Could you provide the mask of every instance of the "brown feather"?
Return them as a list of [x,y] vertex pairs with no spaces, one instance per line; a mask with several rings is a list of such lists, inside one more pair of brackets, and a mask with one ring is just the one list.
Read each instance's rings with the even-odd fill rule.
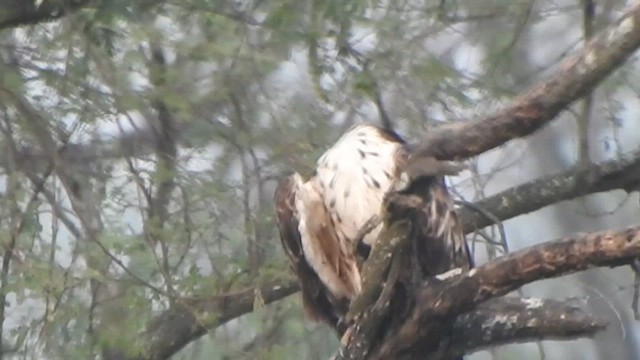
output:
[[[296,188],[293,175],[281,180],[277,186],[274,196],[277,218],[277,223],[283,248],[290,261],[292,269],[298,278],[301,288],[304,313],[311,321],[323,321],[341,334],[343,330],[338,329],[339,317],[338,313],[346,311],[346,302],[340,303],[329,294],[316,273],[311,267],[304,256],[301,237],[298,229],[299,223],[295,209]],[[345,310],[337,311],[340,307]]]
[[324,192],[316,177],[304,183],[298,174],[294,174],[294,180],[297,188],[295,209],[299,223],[299,229],[304,256],[311,267],[316,273],[336,301],[351,300],[360,289],[361,282],[355,259],[350,248],[339,239],[333,222],[325,204]]
[[453,201],[444,183],[444,178],[432,176],[417,179],[402,193],[422,194],[421,198],[426,202],[419,208],[395,214],[411,220],[414,227],[412,232],[413,242],[416,246],[415,252],[418,257],[423,276],[431,277],[444,273],[455,268],[460,268],[468,270],[475,266],[466,242],[463,230],[455,210]]

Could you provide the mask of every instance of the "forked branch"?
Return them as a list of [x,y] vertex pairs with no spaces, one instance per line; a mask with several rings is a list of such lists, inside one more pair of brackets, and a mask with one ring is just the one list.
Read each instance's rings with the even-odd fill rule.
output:
[[442,339],[447,335],[442,333],[442,323],[459,315],[471,311],[479,304],[489,299],[504,295],[524,285],[538,280],[560,276],[594,267],[627,265],[640,255],[640,226],[623,230],[575,235],[542,244],[503,256],[461,275],[454,276],[439,282],[431,282],[423,286],[416,295],[415,307],[399,329],[390,334],[374,352],[372,358],[377,359],[401,358],[410,353],[433,354],[441,350]]

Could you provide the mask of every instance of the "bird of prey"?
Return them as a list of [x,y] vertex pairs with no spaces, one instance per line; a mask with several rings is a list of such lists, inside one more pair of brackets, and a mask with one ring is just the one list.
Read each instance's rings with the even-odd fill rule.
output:
[[[384,199],[390,191],[395,191],[397,182],[409,171],[421,178],[416,184],[428,191],[430,202],[416,219],[423,238],[417,250],[424,253],[422,270],[426,276],[434,276],[457,267],[468,268],[473,266],[461,227],[454,211],[453,202],[446,189],[439,161],[433,160],[410,162],[411,150],[404,140],[394,132],[370,125],[355,125],[318,159],[315,174],[306,180],[296,173],[282,180],[276,188],[275,199],[278,226],[283,247],[300,282],[305,313],[310,320],[326,322],[341,335],[346,330],[340,323],[351,301],[361,290],[362,278],[354,242],[360,230],[370,219],[381,214]],[[361,239],[365,246],[374,246],[382,225],[378,225]]]

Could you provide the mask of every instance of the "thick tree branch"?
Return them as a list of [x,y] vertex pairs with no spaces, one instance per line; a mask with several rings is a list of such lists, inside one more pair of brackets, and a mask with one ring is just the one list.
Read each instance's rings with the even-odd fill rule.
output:
[[38,5],[38,1],[32,0],[0,0],[0,30],[26,25],[55,20],[60,18],[81,8],[85,7],[98,2],[94,0],[44,0]]
[[546,124],[573,102],[586,94],[630,57],[640,45],[640,3],[636,3],[614,24],[594,37],[582,50],[564,60],[548,80],[538,84],[517,98],[503,110],[478,121],[460,122],[439,127],[428,133],[416,150],[416,154],[436,157],[443,160],[449,160],[467,158],[483,153],[517,137],[523,137],[531,134]]
[[[640,151],[637,151],[621,159],[611,160],[592,165],[586,168],[578,166],[561,173],[544,177],[509,189],[473,204],[488,211],[497,218],[503,221],[523,214],[531,212],[552,204],[594,193],[620,189],[630,192],[640,188]],[[465,234],[493,224],[492,220],[472,209],[462,207],[458,211],[463,223]]]
[[533,281],[560,276],[593,267],[627,265],[640,255],[640,226],[616,232],[604,232],[573,236],[539,245],[503,256],[487,263],[464,274],[451,277],[439,282],[431,282],[420,289],[417,294],[414,308],[404,324],[390,335],[373,354],[373,359],[406,358],[411,353],[432,354],[441,349],[441,342],[448,332],[442,333],[448,319],[459,314],[470,311],[479,304],[491,298],[503,295]]
[[454,322],[451,343],[445,356],[458,356],[498,345],[519,342],[525,342],[543,339],[565,340],[594,335],[598,331],[603,330],[606,325],[605,321],[592,316],[582,308],[583,304],[577,298],[567,301],[527,298],[506,297],[490,300],[480,305],[475,310],[458,316]]
[[[565,301],[544,299],[512,297],[504,297],[490,300],[481,304],[474,310],[457,316],[453,322],[451,334],[451,340],[442,356],[447,357],[457,357],[497,345],[538,340],[543,339],[565,340],[591,336],[606,327],[606,321],[593,316],[584,310],[582,301],[578,299],[570,299]],[[336,360],[345,358],[343,354],[337,354],[331,359]]]
[[[256,295],[254,286],[245,290],[208,299],[181,301],[177,301],[175,307],[158,316],[150,325],[145,336],[145,342],[143,346],[146,352],[128,360],[160,360],[167,359],[195,339],[203,335],[210,329],[215,328],[235,318],[252,311]],[[276,282],[260,287],[261,296],[266,304],[279,300],[299,290],[298,283],[292,279]]]

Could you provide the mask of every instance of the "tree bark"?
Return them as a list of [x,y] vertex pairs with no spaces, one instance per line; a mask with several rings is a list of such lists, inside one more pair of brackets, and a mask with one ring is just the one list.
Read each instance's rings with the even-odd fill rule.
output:
[[[488,197],[473,204],[474,206],[487,211],[495,218],[502,221],[540,209],[546,206],[566,200],[574,199],[589,194],[614,190],[618,189],[630,192],[640,189],[640,150],[622,158],[589,165],[588,167],[578,166],[561,173],[540,178]],[[469,207],[463,207],[458,210],[466,233],[492,225],[496,221]]]
[[[473,322],[474,315],[461,315],[474,310],[478,305],[492,298],[504,295],[528,283],[539,280],[563,275],[595,267],[606,266],[610,267],[627,265],[640,255],[640,227],[615,232],[611,231],[577,235],[545,243],[500,257],[468,272],[448,277],[438,281],[431,280],[424,284],[417,290],[413,308],[399,328],[385,329],[385,335],[370,349],[362,348],[361,329],[367,328],[366,322],[377,320],[364,316],[360,322],[355,324],[353,335],[337,359],[413,359],[418,353],[422,358],[437,359],[447,359],[453,354],[460,354],[461,349],[453,347],[453,337],[466,337],[466,331],[457,331],[451,324],[455,321],[465,321],[459,316],[467,316],[467,321]],[[553,321],[543,315],[538,321]],[[370,343],[369,339],[365,339],[363,343]]]
[[578,337],[592,336],[597,332],[605,328],[606,322],[586,312],[583,308],[584,304],[579,299],[571,299],[564,301],[530,298],[518,298],[506,297],[490,300],[480,305],[475,310],[457,317],[453,325],[452,338],[446,356],[454,357],[499,345],[517,342],[528,342],[542,339],[551,340],[569,340]]

